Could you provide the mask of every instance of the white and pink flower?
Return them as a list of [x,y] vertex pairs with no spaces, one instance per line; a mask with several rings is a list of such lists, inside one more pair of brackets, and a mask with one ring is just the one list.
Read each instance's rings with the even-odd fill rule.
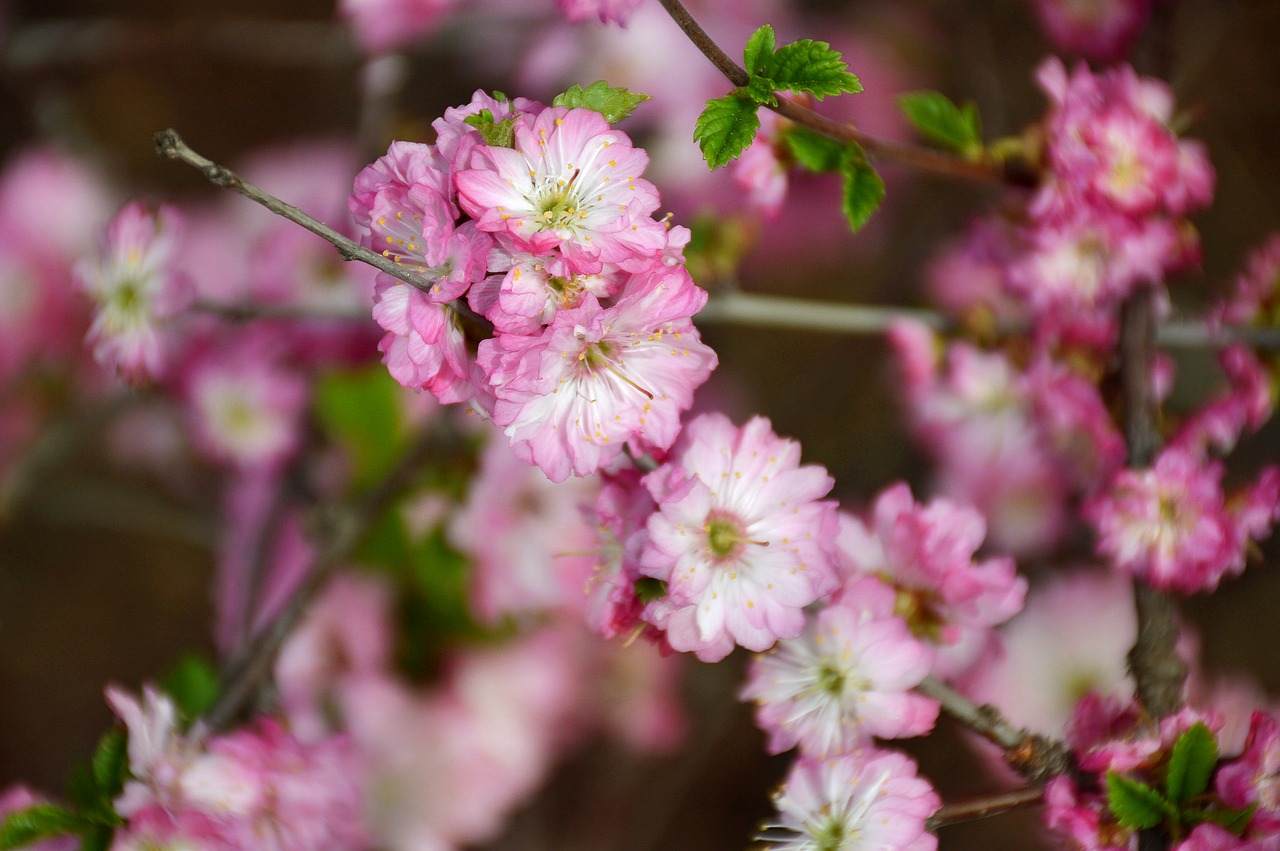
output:
[[799,465],[800,447],[796,442],[775,436],[767,419],[756,417],[739,429],[721,414],[705,414],[690,421],[666,463],[644,479],[659,507],[648,523],[649,539],[641,557],[641,573],[666,582],[666,596],[650,604],[644,618],[664,630],[674,649],[695,652],[703,661],[719,661],[737,645],[762,652],[780,639],[795,638],[804,630],[804,607],[834,590],[838,584],[835,543],[837,529],[835,503],[823,500],[834,483],[823,467]]

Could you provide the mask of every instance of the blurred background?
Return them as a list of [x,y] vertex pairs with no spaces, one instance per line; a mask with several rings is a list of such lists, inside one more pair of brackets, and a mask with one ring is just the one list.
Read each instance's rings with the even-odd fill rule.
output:
[[[651,150],[650,172],[677,224],[729,218],[744,202],[728,173],[707,174],[690,139],[699,103],[728,89],[651,2],[626,29],[566,24],[548,0],[476,0],[441,13],[429,30],[383,57],[369,59],[330,1],[180,3],[173,0],[0,0],[0,167],[39,144],[66,152],[96,171],[116,205],[131,197],[199,204],[224,203],[194,170],[155,157],[151,134],[170,126],[210,159],[228,164],[317,138],[347,146],[350,178],[394,139],[430,139],[430,121],[480,87],[546,101],[569,85],[607,78],[655,96],[622,128]],[[0,788],[18,780],[57,794],[72,763],[86,756],[111,719],[101,695],[105,682],[136,688],[194,650],[212,656],[212,583],[221,512],[215,469],[193,462],[163,475],[117,463],[118,430],[51,402],[38,430],[42,440],[9,447],[22,457],[38,444],[42,453],[0,514]],[[543,792],[519,809],[495,848],[742,848],[769,810],[767,795],[788,761],[765,756],[748,707],[735,699],[744,661],[740,656],[685,678],[690,740],[675,755],[636,758],[603,741],[577,749],[561,762]],[[827,39],[844,54],[866,91],[823,107],[881,136],[910,139],[892,98],[903,91],[932,88],[979,104],[988,138],[1017,134],[1045,111],[1031,72],[1051,50],[1028,0],[813,0],[791,4],[739,0],[690,5],[731,55],[759,23],[774,22],[782,40],[804,36]],[[1195,118],[1188,134],[1206,142],[1218,175],[1216,203],[1196,219],[1204,244],[1203,271],[1176,282],[1175,303],[1190,316],[1235,275],[1249,249],[1280,228],[1280,5],[1272,0],[1175,0],[1163,32],[1177,101]],[[709,325],[701,330],[723,365],[700,395],[699,407],[719,407],[739,422],[758,411],[834,474],[841,504],[856,510],[898,478],[928,493],[928,461],[906,436],[883,339]],[[838,212],[836,187],[816,177],[797,180],[779,218],[742,217],[721,236],[738,272],[703,286],[870,304],[921,305],[928,264],[978,211],[999,200],[999,189],[915,174],[886,163],[889,200],[867,230],[850,237]],[[1280,691],[1278,548],[1270,543],[1262,566],[1183,606],[1206,671],[1247,672],[1262,692]],[[1001,788],[998,775],[975,777],[973,750],[945,722],[929,741],[906,743],[945,798]],[[1022,814],[944,830],[943,848],[1037,847]],[[1177,352],[1180,371],[1172,406],[1200,397],[1216,378],[1211,353]],[[1241,475],[1277,453],[1280,431],[1273,423],[1244,444],[1230,466]],[[54,232],[65,225],[35,209],[32,226]]]

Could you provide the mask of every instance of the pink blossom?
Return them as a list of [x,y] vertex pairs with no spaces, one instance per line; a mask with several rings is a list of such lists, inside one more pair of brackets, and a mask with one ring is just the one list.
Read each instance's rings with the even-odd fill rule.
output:
[[499,244],[490,252],[488,260],[490,270],[497,273],[471,289],[468,296],[471,306],[491,321],[497,332],[528,335],[538,333],[543,326],[551,323],[558,310],[579,307],[588,292],[600,301],[616,295],[626,275],[617,269],[603,269],[595,273],[574,273],[566,261],[558,257],[508,251]]
[[539,469],[523,463],[501,439],[490,440],[483,453],[478,474],[472,478],[466,501],[448,524],[449,540],[471,559],[471,602],[476,615],[484,622],[495,623],[507,616],[536,617],[555,611],[579,612],[585,601],[584,590],[592,569],[595,534],[584,513],[594,498],[595,483],[582,478],[554,484]]
[[1221,463],[1206,459],[1177,446],[1165,447],[1150,469],[1117,471],[1109,487],[1087,502],[1083,512],[1098,534],[1098,553],[1108,558],[1118,568],[1160,589],[1176,590],[1186,594],[1215,588],[1224,576],[1237,574],[1244,569],[1243,543],[1225,504],[1221,484],[1224,469]]
[[679,431],[679,415],[691,405],[694,390],[707,378],[717,362],[715,354],[702,343],[689,317],[704,305],[707,293],[695,286],[683,267],[655,266],[630,278],[614,304],[605,307],[591,294],[584,295],[580,307],[558,311],[551,324],[538,337],[503,334],[481,343],[478,358],[496,398],[492,421],[504,430],[518,456],[541,467],[551,481],[561,481],[569,475],[588,475],[611,464],[629,443],[640,452],[668,449]]
[[1135,37],[1151,14],[1152,0],[1036,0],[1036,9],[1056,49],[1080,53],[1093,60],[1107,62],[1121,58],[1129,52]]
[[378,346],[390,374],[403,386],[417,390],[426,389],[442,403],[462,402],[474,398],[478,388],[473,379],[473,364],[469,356],[459,314],[452,308],[429,300],[428,296],[406,284],[394,282],[388,277],[379,280],[375,287],[374,319],[386,332]]
[[87,337],[98,362],[113,369],[134,382],[160,376],[166,369],[172,343],[167,338],[166,321],[189,305],[192,293],[185,279],[175,273],[171,265],[179,214],[174,208],[163,207],[153,215],[136,201],[123,208],[109,226],[103,247],[97,257],[80,261],[75,270],[81,287],[96,304],[95,316]]
[[1280,234],[1273,234],[1247,257],[1244,270],[1234,281],[1231,292],[1225,301],[1212,312],[1211,319],[1215,324],[1249,325],[1267,322],[1269,317],[1274,316],[1280,295]]
[[572,23],[580,23],[595,17],[604,24],[613,23],[625,26],[631,15],[643,0],[556,0],[556,5]]
[[729,654],[735,643],[757,652],[770,648],[778,638],[796,638],[804,629],[803,608],[834,589],[837,583],[835,553],[836,518],[834,502],[822,501],[834,483],[821,466],[799,466],[800,445],[775,435],[768,420],[756,416],[740,429],[721,414],[703,414],[689,423],[665,464],[646,477],[645,484],[657,501],[657,511],[648,521],[649,539],[641,557],[641,573],[666,582],[666,596],[649,605],[644,618],[664,630],[673,649],[696,652],[703,661],[716,661]]
[[978,561],[973,557],[985,537],[985,521],[975,510],[941,498],[924,505],[916,504],[906,483],[900,483],[885,490],[877,497],[868,526],[852,516],[841,514],[839,546],[848,582],[857,577],[873,577],[896,590],[895,611],[905,618],[914,635],[935,645],[940,650],[934,672],[941,676],[957,676],[971,666],[993,635],[990,628],[1009,619],[1021,609],[1027,589],[1027,581],[1018,575],[1013,560],[1005,556]]
[[1275,717],[1264,712],[1255,712],[1252,716],[1244,750],[1239,759],[1225,765],[1218,771],[1215,781],[1215,788],[1228,806],[1242,808],[1257,804],[1259,815],[1274,821],[1280,828],[1280,726]]
[[197,446],[212,459],[242,470],[277,470],[296,452],[301,440],[302,417],[309,401],[307,380],[286,362],[279,337],[265,331],[215,342],[210,348],[195,353],[184,367],[181,382],[187,406],[187,414]]
[[1257,431],[1271,416],[1276,400],[1269,371],[1252,351],[1242,345],[1229,345],[1219,351],[1219,361],[1228,381],[1227,391],[1204,404],[1188,416],[1170,442],[1194,452],[1205,452],[1211,449],[1221,452],[1229,452],[1244,433]]
[[637,583],[642,580],[640,557],[647,541],[647,522],[657,505],[641,481],[643,475],[634,467],[626,467],[613,474],[601,473],[602,484],[595,503],[595,515],[598,520],[597,544],[601,551],[589,584],[590,594],[586,616],[589,627],[606,638],[630,633],[640,625],[645,602],[637,592]]
[[778,851],[819,851],[830,848],[880,848],[907,851],[933,851],[937,846],[937,838],[925,830],[925,820],[940,808],[941,800],[927,781],[917,776],[914,762],[900,753],[869,749],[824,760],[802,757],[794,763],[782,789],[775,799],[780,821],[767,827],[784,829],[793,835],[784,839],[767,838]]
[[842,602],[823,607],[801,637],[779,642],[773,649],[754,658],[747,684],[739,696],[757,703],[757,724],[769,733],[768,751],[775,754],[799,745],[802,754],[823,759],[864,748],[872,737],[893,738],[922,735],[932,730],[940,707],[936,702],[910,691],[930,673],[933,653],[913,637],[903,621],[892,614],[892,594],[883,612],[857,604],[847,594]]
[[733,176],[736,183],[747,191],[749,203],[760,210],[767,219],[776,218],[786,197],[788,182],[788,163],[779,150],[786,150],[786,143],[781,131],[791,125],[766,110],[761,110],[761,127],[752,143],[733,164]]
[[476,147],[469,167],[455,175],[461,207],[476,220],[481,230],[511,236],[517,249],[542,255],[558,248],[578,272],[595,271],[601,262],[623,262],[635,256],[658,256],[665,244],[665,228],[651,217],[660,201],[655,187],[640,177],[649,160],[643,150],[633,147],[625,134],[612,129],[600,114],[591,110],[551,107],[531,119],[516,116],[514,148]]

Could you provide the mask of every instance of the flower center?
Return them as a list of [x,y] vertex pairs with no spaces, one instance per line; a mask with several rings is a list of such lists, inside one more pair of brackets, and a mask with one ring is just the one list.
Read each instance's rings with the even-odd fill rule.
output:
[[845,846],[845,840],[854,836],[857,831],[850,831],[844,821],[838,818],[831,818],[812,833],[813,846],[816,851],[841,851]]
[[703,528],[706,535],[707,550],[715,562],[731,561],[739,557],[745,545],[769,546],[767,541],[753,540],[746,537],[744,525],[740,520],[717,510],[708,515]]
[[573,185],[581,171],[576,169],[568,180],[560,179],[549,185],[541,192],[536,206],[537,212],[535,218],[544,230],[556,230],[571,226],[578,220],[585,217],[586,213],[580,209],[580,199]]
[[846,679],[844,672],[829,662],[824,662],[817,672],[816,682],[818,690],[834,697],[840,696],[844,690]]

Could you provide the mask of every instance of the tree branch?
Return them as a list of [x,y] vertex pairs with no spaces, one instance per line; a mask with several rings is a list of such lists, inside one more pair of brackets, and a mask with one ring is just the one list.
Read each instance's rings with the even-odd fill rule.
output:
[[1043,787],[1036,786],[1017,789],[999,793],[971,798],[944,805],[926,822],[926,829],[933,831],[946,826],[984,819],[1023,808],[1037,805],[1043,802],[1044,794]]
[[[771,109],[791,121],[840,142],[858,144],[870,157],[890,160],[924,170],[952,177],[1029,186],[1035,185],[1039,178],[1026,164],[1011,161],[1002,167],[988,162],[970,160],[928,148],[898,143],[868,135],[849,123],[835,121],[782,97]],[[750,75],[722,50],[701,27],[679,0],[660,0],[663,7],[691,41],[734,86],[746,86]]]
[[928,677],[916,687],[916,691],[941,703],[943,710],[956,720],[1003,749],[1006,761],[1019,774],[1034,782],[1041,782],[1051,777],[1071,772],[1073,764],[1069,751],[1059,742],[1017,727],[1002,716],[997,708],[989,704],[978,705],[943,682],[933,677]]
[[[1154,289],[1142,288],[1124,304],[1121,319],[1121,379],[1124,396],[1124,424],[1130,468],[1144,468],[1151,464],[1159,448],[1160,438],[1157,426],[1158,410],[1152,386],[1155,338]],[[1154,718],[1166,717],[1182,706],[1187,667],[1176,651],[1178,633],[1175,608],[1171,598],[1135,580],[1135,602],[1138,624],[1136,641],[1127,658],[1139,702]]]
[[[343,260],[363,262],[427,294],[432,292],[434,281],[387,257],[369,250],[320,221],[243,179],[227,168],[211,161],[187,146],[175,130],[167,129],[157,133],[154,138],[157,154],[165,159],[181,161],[196,168],[212,183],[223,188],[231,189],[263,206],[272,212],[301,226],[334,245]],[[492,325],[475,313],[459,298],[448,306],[469,322],[483,330],[492,331]],[[434,270],[420,269],[418,271],[430,274]]]

